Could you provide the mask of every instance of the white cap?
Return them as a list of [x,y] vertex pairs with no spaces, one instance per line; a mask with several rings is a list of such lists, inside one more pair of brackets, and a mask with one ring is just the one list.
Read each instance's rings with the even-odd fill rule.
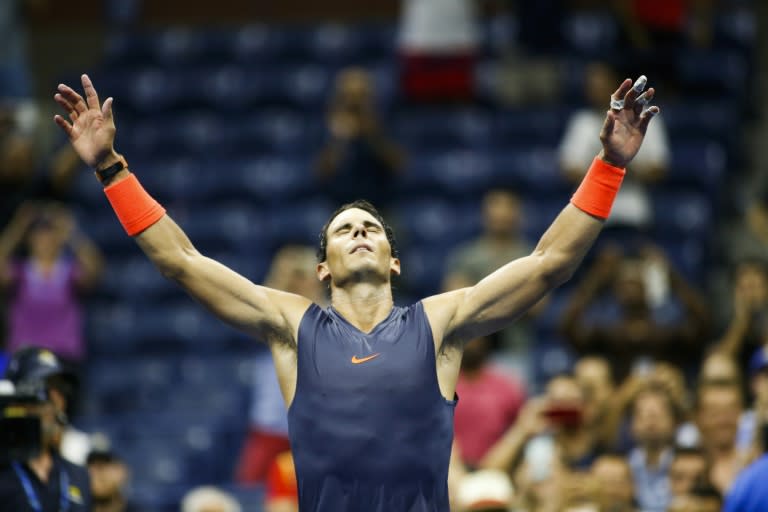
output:
[[508,507],[511,503],[513,496],[513,487],[509,477],[506,473],[496,470],[480,470],[466,475],[460,482],[457,492],[457,500],[461,510],[474,511],[484,510],[489,508]]
[[0,380],[0,395],[13,395],[15,391],[15,386],[11,381],[7,380]]

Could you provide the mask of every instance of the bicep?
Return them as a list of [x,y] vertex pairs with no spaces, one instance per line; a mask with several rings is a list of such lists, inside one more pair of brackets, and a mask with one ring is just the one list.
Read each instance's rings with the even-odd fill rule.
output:
[[505,327],[541,299],[551,288],[542,269],[541,257],[535,253],[510,262],[485,278],[474,286],[460,290],[454,295],[451,303],[453,311],[445,329],[445,339],[455,342],[466,342],[472,339],[492,333]]
[[257,285],[231,269],[212,259],[198,253],[190,257],[175,280],[192,296],[218,317],[234,327],[266,341],[294,339],[295,331],[301,316],[311,303],[307,298]]

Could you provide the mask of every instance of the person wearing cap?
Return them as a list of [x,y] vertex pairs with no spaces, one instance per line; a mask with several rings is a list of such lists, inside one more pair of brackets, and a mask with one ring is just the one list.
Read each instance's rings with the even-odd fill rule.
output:
[[507,512],[512,504],[514,496],[513,487],[509,477],[504,471],[488,469],[469,473],[460,480],[457,492],[457,502],[460,512]]
[[35,389],[40,403],[27,406],[27,413],[40,417],[42,449],[39,453],[26,460],[16,460],[0,465],[0,509],[16,512],[82,512],[91,510],[90,480],[86,469],[62,458],[57,447],[66,422],[65,400],[59,386],[50,384],[56,381],[66,381],[70,376],[63,370],[57,357],[47,349],[29,348],[15,353],[8,366],[5,377],[18,388]]
[[92,512],[139,512],[139,509],[129,502],[125,496],[129,478],[129,471],[127,466],[113,451],[107,443],[100,445],[96,444],[87,457],[87,466],[91,481],[91,490],[93,505]]

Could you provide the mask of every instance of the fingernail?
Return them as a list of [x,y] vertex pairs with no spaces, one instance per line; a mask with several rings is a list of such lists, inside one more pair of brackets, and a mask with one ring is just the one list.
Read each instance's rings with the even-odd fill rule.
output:
[[647,83],[647,78],[645,75],[641,75],[635,82],[633,86],[633,88],[637,93],[642,92],[645,87]]

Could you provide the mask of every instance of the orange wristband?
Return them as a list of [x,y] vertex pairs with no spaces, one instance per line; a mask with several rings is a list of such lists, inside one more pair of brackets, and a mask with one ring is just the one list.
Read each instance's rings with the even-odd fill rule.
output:
[[142,232],[161,219],[165,214],[166,210],[145,191],[134,174],[130,174],[127,178],[103,188],[105,193],[118,218],[128,235],[134,236]]
[[596,157],[578,188],[571,198],[571,203],[582,211],[605,220],[609,215],[617,193],[623,180],[626,170],[613,166]]

